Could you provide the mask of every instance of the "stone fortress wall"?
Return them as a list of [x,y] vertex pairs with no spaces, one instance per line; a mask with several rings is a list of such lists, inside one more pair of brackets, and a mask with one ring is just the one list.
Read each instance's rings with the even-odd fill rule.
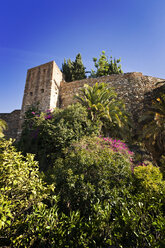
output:
[[[107,83],[109,87],[114,88],[120,98],[124,100],[127,109],[132,115],[134,120],[136,121],[140,115],[144,112],[151,103],[152,100],[156,94],[164,89],[163,84],[164,80],[154,77],[149,76],[145,76],[141,73],[135,72],[131,72],[133,73],[116,74],[108,76],[104,76],[97,78],[90,78],[78,81],[68,83],[64,82],[61,83],[60,92],[60,108],[64,108],[75,101],[74,97],[84,85],[85,84],[92,86],[97,82],[103,82]],[[162,82],[162,84],[157,85],[157,82]]]
[[[129,112],[132,114],[133,118],[136,122],[138,118],[148,107],[151,103],[152,99],[161,91],[164,91],[164,80],[155,77],[145,76],[141,73],[135,72],[115,75],[105,76],[98,78],[90,78],[78,81],[67,83],[63,80],[63,76],[62,73],[54,61],[32,68],[27,71],[27,75],[22,106],[22,110],[15,110],[11,113],[0,114],[0,118],[5,120],[8,125],[8,129],[5,134],[7,138],[17,138],[18,134],[20,131],[23,118],[25,112],[29,106],[34,105],[38,103],[41,111],[45,111],[48,109],[52,109],[57,107],[64,108],[71,104],[75,102],[74,95],[86,84],[91,86],[98,82],[104,82],[115,89],[121,99],[123,99]],[[162,84],[157,85],[157,82],[162,82]]]

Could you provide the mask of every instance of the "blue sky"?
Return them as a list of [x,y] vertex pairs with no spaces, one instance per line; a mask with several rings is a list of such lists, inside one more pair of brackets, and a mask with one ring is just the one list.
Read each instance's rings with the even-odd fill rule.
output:
[[141,72],[145,75],[149,75],[165,79],[165,0],[61,0],[0,0],[0,112],[10,112],[15,109],[20,109],[21,107],[27,69],[54,60],[61,69],[64,58],[74,60],[77,54],[81,53],[84,64],[88,70],[94,68],[92,58],[98,57],[103,49],[107,54],[117,58],[121,57],[122,68],[124,72],[131,72],[136,71]]

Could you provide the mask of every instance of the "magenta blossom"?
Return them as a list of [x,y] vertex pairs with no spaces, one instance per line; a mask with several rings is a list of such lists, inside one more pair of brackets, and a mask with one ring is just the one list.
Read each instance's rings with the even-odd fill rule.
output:
[[52,119],[53,116],[51,115],[47,115],[46,117],[45,115],[45,120],[50,119]]
[[[107,138],[99,136],[100,142],[99,142],[103,148],[106,147],[107,147],[112,150],[112,151],[121,153],[125,155],[129,158],[130,162],[132,162],[132,160],[134,153],[130,151],[128,147],[127,148],[126,144],[119,140],[113,140],[112,138],[106,137]],[[97,143],[98,145],[98,142]]]

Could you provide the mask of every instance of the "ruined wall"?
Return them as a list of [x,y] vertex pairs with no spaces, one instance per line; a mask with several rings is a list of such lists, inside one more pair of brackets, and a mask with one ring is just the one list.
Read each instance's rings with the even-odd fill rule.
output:
[[156,85],[160,81],[164,82],[165,80],[153,77],[147,76],[143,76],[142,73],[137,73],[137,72],[106,76],[98,78],[94,78],[81,80],[68,83],[64,82],[62,73],[54,61],[32,68],[27,71],[27,75],[22,106],[22,110],[16,110],[11,113],[0,114],[0,118],[5,120],[8,124],[8,129],[6,132],[6,137],[18,138],[21,133],[21,126],[23,122],[24,114],[28,107],[32,105],[39,103],[39,108],[41,111],[45,111],[48,109],[52,109],[56,107],[64,108],[71,104],[75,102],[74,95],[86,84],[93,86],[97,82],[104,82],[115,89],[119,97],[123,99],[129,112],[133,115],[132,116],[136,124],[140,115],[145,111],[146,111],[152,100],[160,91],[165,91],[165,84]]
[[97,78],[93,78],[76,81],[68,83],[64,82],[61,83],[60,94],[60,107],[63,108],[76,101],[72,97],[86,84],[91,86],[98,82],[106,82],[109,86],[114,88],[118,94],[119,97],[123,99],[129,112],[131,113],[136,122],[138,118],[147,108],[148,104],[150,104],[151,100],[154,96],[152,93],[154,89],[161,87],[155,84],[159,81],[164,81],[164,80],[149,76],[145,76],[141,73],[134,72],[132,73],[128,73],[115,75],[105,76]]
[[20,114],[20,110],[14,110],[13,112],[9,113],[0,113],[0,119],[1,119],[5,120],[8,126],[7,130],[4,132],[5,136],[5,138],[11,138],[15,139],[17,138],[17,134],[19,126]]

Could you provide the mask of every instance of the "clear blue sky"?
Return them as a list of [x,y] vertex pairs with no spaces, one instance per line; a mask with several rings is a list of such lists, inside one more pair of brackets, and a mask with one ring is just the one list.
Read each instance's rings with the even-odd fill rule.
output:
[[55,60],[60,69],[64,58],[74,60],[76,55],[80,52],[85,66],[89,71],[93,66],[92,57],[98,57],[102,50],[105,50],[107,55],[112,56],[117,58],[121,57],[122,69],[126,72],[131,72],[136,71],[141,72],[145,75],[149,75],[158,77],[165,78],[165,0],[0,0],[0,112],[11,112],[12,110],[21,108],[23,94],[27,69],[50,61]]

